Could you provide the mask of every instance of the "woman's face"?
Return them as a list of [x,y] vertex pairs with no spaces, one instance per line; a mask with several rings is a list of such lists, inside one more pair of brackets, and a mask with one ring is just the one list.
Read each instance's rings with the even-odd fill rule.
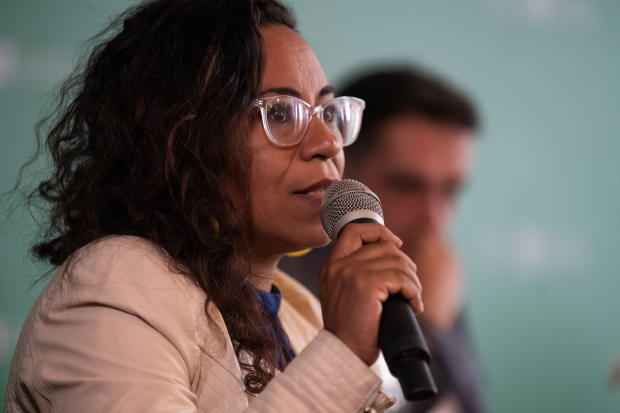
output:
[[[313,116],[302,142],[291,147],[281,147],[270,141],[265,132],[259,114],[253,122],[250,139],[252,154],[251,183],[253,196],[251,214],[252,221],[250,239],[259,256],[266,257],[326,244],[329,240],[322,227],[320,219],[320,205],[324,191],[332,183],[341,178],[344,166],[344,157],[340,140],[332,135],[318,117]],[[314,107],[333,98],[333,91],[313,51],[305,41],[292,30],[284,26],[273,25],[261,28],[266,50],[266,63],[261,85],[261,97],[288,95],[298,97]]]

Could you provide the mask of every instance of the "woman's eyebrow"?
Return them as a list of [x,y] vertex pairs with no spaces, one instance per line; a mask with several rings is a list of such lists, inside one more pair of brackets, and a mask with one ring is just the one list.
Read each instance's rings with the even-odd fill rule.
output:
[[270,88],[266,90],[262,91],[260,95],[262,96],[269,93],[276,93],[279,95],[284,95],[291,96],[299,98],[302,94],[300,92],[293,88],[287,87],[278,87],[274,88]]
[[330,94],[334,94],[335,92],[335,90],[333,86],[332,85],[328,85],[324,87],[323,87],[320,92],[319,91],[318,97],[322,97]]
[[[261,96],[265,95],[269,93],[275,93],[279,95],[284,95],[291,96],[299,98],[301,97],[301,93],[295,89],[290,87],[277,87],[273,88],[270,88],[260,92]],[[331,94],[335,93],[335,88],[331,85],[327,85],[322,88],[318,93],[318,97],[322,97]]]

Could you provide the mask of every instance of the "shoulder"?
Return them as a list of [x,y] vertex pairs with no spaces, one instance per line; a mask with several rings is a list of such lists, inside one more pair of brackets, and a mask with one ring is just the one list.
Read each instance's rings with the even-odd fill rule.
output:
[[[76,408],[86,395],[93,398],[115,395],[114,402],[128,411],[128,406],[169,405],[180,411],[180,406],[194,406],[201,398],[196,393],[205,377],[201,377],[201,363],[212,358],[225,367],[215,370],[216,366],[208,370],[221,374],[219,378],[237,386],[239,371],[225,326],[217,309],[209,307],[214,323],[209,322],[205,314],[207,298],[203,291],[183,275],[174,271],[164,253],[147,241],[133,237],[109,237],[88,245],[77,252],[69,267],[62,268],[50,281],[35,304],[20,337],[11,372],[14,394],[27,388],[29,394],[38,396],[37,404],[55,405],[61,411],[81,411],[83,406]],[[92,380],[81,380],[85,376]]]
[[69,265],[62,267],[76,284],[77,287],[85,287],[103,283],[133,283],[151,288],[156,287],[181,287],[188,290],[192,284],[186,277],[173,269],[173,262],[161,248],[142,238],[130,236],[109,236],[88,244],[76,252],[71,258]]
[[113,300],[123,307],[127,305],[147,305],[153,301],[149,297],[167,298],[164,302],[181,299],[188,304],[204,305],[207,296],[198,286],[175,268],[172,260],[159,248],[145,239],[127,236],[110,236],[96,241],[85,246],[72,255],[70,260],[61,267],[50,281],[44,292],[43,300],[80,300],[86,297]]
[[196,338],[196,332],[206,327],[205,307],[207,299],[206,294],[192,281],[175,269],[172,262],[162,250],[147,240],[136,237],[122,236],[110,236],[94,242],[77,251],[67,265],[60,268],[41,295],[41,305],[43,312],[61,312],[67,309],[100,306],[140,318],[159,331],[181,337],[189,334]]
[[162,250],[147,240],[136,237],[122,236],[110,236],[91,243],[78,250],[56,273],[42,292],[33,309],[38,315],[38,319],[46,324],[50,316],[61,317],[77,316],[86,313],[85,309],[104,308],[110,310],[100,312],[97,317],[111,317],[119,312],[136,317],[163,333],[181,333],[188,330],[194,338],[196,330],[205,326],[205,307],[207,299],[206,295],[195,283],[175,269],[173,263]]
[[111,236],[91,243],[80,249],[54,275],[42,293],[39,304],[42,311],[60,311],[69,308],[97,305],[122,311],[146,320],[160,321],[154,325],[164,327],[171,323],[176,324],[181,323],[194,330],[198,321],[197,315],[205,312],[206,295],[198,286],[184,275],[174,269],[173,263],[162,250],[148,241],[137,237],[121,236]]

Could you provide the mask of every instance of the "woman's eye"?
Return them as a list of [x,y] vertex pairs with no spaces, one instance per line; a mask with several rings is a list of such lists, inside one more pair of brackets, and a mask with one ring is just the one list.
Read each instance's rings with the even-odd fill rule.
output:
[[278,103],[273,105],[269,108],[268,115],[269,119],[278,122],[285,122],[289,120],[291,111],[289,105],[285,103]]
[[335,118],[336,114],[336,108],[331,105],[326,107],[325,108],[323,112],[323,121],[326,122],[333,122]]

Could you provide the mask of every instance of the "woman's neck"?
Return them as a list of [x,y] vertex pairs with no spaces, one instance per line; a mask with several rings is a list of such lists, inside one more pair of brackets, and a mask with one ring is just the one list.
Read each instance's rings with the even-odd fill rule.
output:
[[256,288],[270,293],[272,286],[274,277],[277,271],[277,265],[282,255],[275,255],[277,256],[263,257],[255,261],[255,265],[254,270],[255,276],[253,281]]

